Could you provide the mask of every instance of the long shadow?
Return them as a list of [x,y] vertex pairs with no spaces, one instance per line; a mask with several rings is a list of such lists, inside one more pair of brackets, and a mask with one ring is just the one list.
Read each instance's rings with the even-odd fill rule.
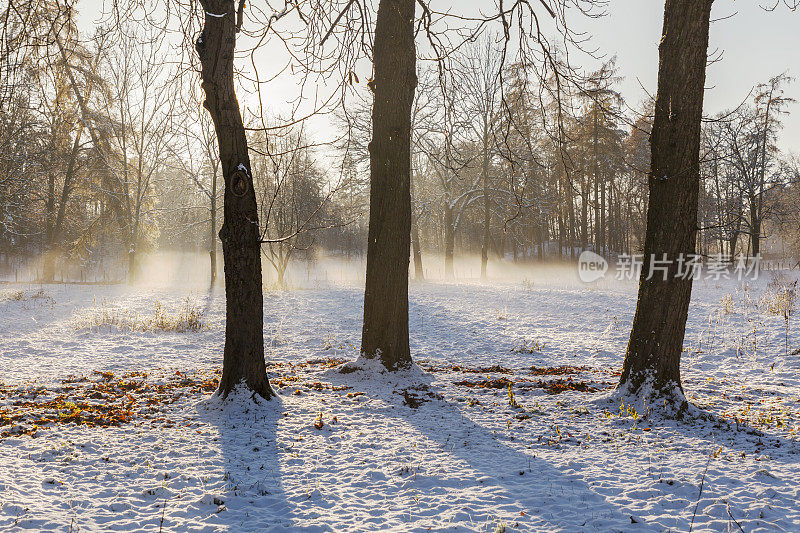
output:
[[209,506],[203,526],[221,526],[234,531],[296,531],[300,529],[292,518],[292,507],[287,501],[281,478],[280,465],[281,452],[277,438],[277,429],[283,408],[279,395],[268,402],[261,401],[257,403],[237,396],[225,401],[214,398],[206,405],[198,406],[198,412],[201,419],[217,428],[221,452],[220,471],[217,479],[208,479],[208,487],[215,487],[214,492],[203,503]]
[[[366,390],[368,396],[380,398],[383,402],[367,404],[363,407],[377,419],[394,418],[411,425],[422,435],[439,446],[442,453],[455,458],[468,468],[454,472],[446,472],[447,477],[436,481],[452,492],[451,507],[462,506],[448,509],[450,525],[471,529],[478,523],[488,524],[499,519],[510,525],[517,525],[522,530],[551,531],[557,530],[578,531],[588,530],[611,531],[660,531],[663,527],[631,521],[631,514],[610,504],[605,497],[592,490],[577,474],[566,474],[530,452],[520,451],[499,440],[489,429],[474,421],[456,405],[442,399],[435,399],[412,408],[402,405],[403,396],[391,392],[397,383],[382,383],[382,377],[376,376],[372,379],[361,372],[339,376],[331,371],[325,378],[342,385],[353,385]],[[474,501],[476,490],[481,494],[482,502]],[[451,458],[447,464],[457,468]],[[454,475],[458,478],[455,486],[452,479]]]
[[[794,463],[800,450],[800,441],[775,435],[744,422],[736,422],[719,416],[712,411],[695,406],[695,416],[676,421],[655,422],[678,436],[694,442],[701,440],[711,450],[724,432],[731,432],[738,439],[743,439],[750,444],[763,443],[764,454],[778,448],[786,448],[782,454],[773,459]],[[425,298],[412,299],[411,312],[412,327],[411,336],[413,345],[414,335],[413,323],[422,323],[423,316],[426,330],[425,336],[431,335],[426,331],[458,331],[468,329],[463,318],[448,312],[450,308],[445,305],[439,305],[432,311],[421,303]],[[558,364],[594,364],[589,360],[564,360]],[[475,362],[462,355],[461,360],[453,358],[454,363],[470,365]],[[503,355],[507,358],[521,357],[516,354],[496,354],[499,360]],[[609,404],[609,411],[614,412],[619,404]],[[496,339],[487,339],[487,345],[497,345]],[[587,399],[593,399],[604,394],[601,392],[590,395]],[[509,364],[512,368],[519,365]]]
[[[494,359],[503,359],[505,366],[516,367],[529,366],[542,356],[538,353],[508,353],[513,348],[519,345],[521,335],[535,334],[546,343],[546,353],[563,359],[565,364],[599,364],[588,353],[594,350],[598,339],[609,340],[603,332],[613,320],[611,314],[605,320],[582,323],[581,317],[588,312],[608,314],[607,305],[595,296],[582,300],[579,294],[565,300],[560,295],[561,289],[540,287],[527,291],[497,291],[491,286],[470,286],[456,287],[427,283],[425,292],[410,292],[410,327],[412,352],[430,352],[435,357],[458,363],[476,363],[469,357],[481,359],[481,364],[487,363],[487,353]],[[577,332],[582,343],[567,347],[557,340],[565,336],[575,340]],[[607,335],[615,337],[619,334],[617,328]],[[588,354],[582,363],[581,354]]]
[[[716,451],[720,446],[730,444],[732,449],[740,449],[743,443],[757,448],[759,453],[770,454],[772,461],[795,464],[800,453],[800,441],[779,435],[772,434],[767,430],[762,429],[751,424],[747,421],[738,421],[722,417],[712,411],[692,404],[692,408],[689,414],[677,420],[662,420],[656,419],[652,422],[644,420],[640,422],[655,426],[661,426],[662,438],[668,433],[684,438],[687,443],[691,442],[694,447],[699,440],[711,452]],[[773,455],[776,449],[780,450],[780,455]]]

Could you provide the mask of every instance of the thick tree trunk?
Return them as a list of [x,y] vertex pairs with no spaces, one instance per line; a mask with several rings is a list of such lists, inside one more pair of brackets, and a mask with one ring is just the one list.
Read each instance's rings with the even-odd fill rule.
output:
[[408,281],[411,214],[410,197],[411,108],[417,82],[414,32],[415,0],[381,0],[376,19],[374,47],[374,98],[372,118],[373,137],[369,145],[371,190],[363,324],[361,352],[365,357],[379,357],[386,368],[393,369],[410,365],[408,313]]
[[226,325],[223,367],[218,393],[224,397],[241,383],[257,394],[268,399],[273,395],[266,374],[263,337],[263,305],[258,217],[246,136],[234,88],[233,65],[236,35],[235,6],[233,0],[202,0],[201,4],[206,13],[203,29],[195,45],[201,62],[202,87],[206,96],[204,104],[214,123],[225,185],[223,213],[224,219],[220,234],[223,250],[226,297]]
[[[712,0],[666,0],[663,33],[659,48],[658,89],[651,140],[651,167],[649,175],[649,200],[642,272],[635,315],[618,391],[626,395],[634,395],[645,401],[659,397],[671,400],[681,407],[685,405],[680,374],[680,362],[693,280],[676,277],[679,254],[693,254],[695,250],[698,208],[700,131]],[[660,271],[649,277],[653,256],[660,260],[663,254],[671,262],[666,278]]]

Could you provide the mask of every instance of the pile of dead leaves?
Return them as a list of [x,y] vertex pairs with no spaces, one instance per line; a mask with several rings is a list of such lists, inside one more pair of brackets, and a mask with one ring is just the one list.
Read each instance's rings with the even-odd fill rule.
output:
[[118,378],[112,372],[94,372],[90,376],[70,377],[62,381],[61,386],[47,387],[33,385],[25,387],[0,387],[0,438],[16,435],[35,435],[39,430],[63,424],[97,427],[119,426],[138,418],[157,418],[162,407],[173,403],[186,395],[209,394],[218,389],[219,371],[206,371],[163,373],[155,377],[139,372],[127,373]]
[[332,357],[330,358],[318,358],[296,363],[292,362],[267,362],[267,370],[282,369],[303,369],[312,367],[316,367],[325,369],[338,367],[347,362],[346,360]]
[[550,394],[557,394],[568,391],[589,392],[596,392],[598,389],[587,382],[581,381],[575,381],[570,378],[562,380],[513,381],[501,376],[500,378],[490,378],[474,381],[466,380],[454,381],[455,385],[472,388],[493,389],[507,389],[510,385],[515,388],[523,390],[536,388],[543,389]]
[[442,400],[443,396],[437,392],[431,391],[426,385],[421,385],[393,391],[394,393],[402,396],[403,400],[403,404],[413,409],[417,409],[424,403],[433,399],[438,400]]
[[462,380],[454,382],[455,385],[473,388],[505,389],[507,389],[509,385],[515,383],[504,377],[491,379],[492,378],[475,381],[466,380]]
[[575,366],[563,365],[565,366],[549,367],[538,367],[534,366],[530,367],[530,373],[534,375],[557,375],[576,374],[582,372],[592,371],[592,368],[585,366]]
[[570,379],[565,380],[549,380],[545,381],[541,380],[537,381],[535,386],[538,388],[543,388],[548,394],[557,394],[568,391],[586,392],[587,393],[595,392],[599,389],[590,385],[584,381],[574,381]]

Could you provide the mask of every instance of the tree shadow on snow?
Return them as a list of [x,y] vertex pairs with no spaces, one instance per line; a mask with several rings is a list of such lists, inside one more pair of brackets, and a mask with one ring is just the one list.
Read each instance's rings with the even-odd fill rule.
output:
[[761,428],[746,420],[740,420],[723,417],[713,410],[690,403],[691,407],[686,415],[681,418],[665,420],[657,418],[651,420],[643,419],[638,425],[646,425],[660,428],[662,439],[666,433],[671,432],[689,446],[695,447],[699,445],[710,453],[716,452],[721,446],[731,444],[731,448],[740,451],[743,444],[751,445],[756,453],[773,455],[772,460],[783,462],[796,463],[800,448],[798,440],[772,433],[769,428]]
[[[415,488],[422,501],[426,490],[449,492],[441,509],[437,509],[434,527],[451,526],[474,529],[478,523],[486,527],[499,521],[526,530],[562,530],[647,531],[664,529],[631,520],[631,512],[615,506],[589,487],[578,474],[567,474],[537,457],[533,451],[521,451],[502,441],[488,428],[474,421],[456,405],[443,399],[424,401],[415,408],[409,407],[409,400],[405,393],[396,391],[397,383],[381,383],[387,379],[379,375],[370,380],[369,376],[348,374],[336,380],[333,373],[328,373],[327,378],[365,391],[368,397],[383,400],[364,404],[363,409],[371,413],[376,421],[391,420],[409,424],[439,449],[442,459],[431,458],[426,467],[458,464],[457,471],[442,471],[431,485],[421,485]],[[427,392],[436,393],[427,386],[428,378],[405,389],[424,398]],[[422,472],[424,478],[438,475],[434,472]],[[406,475],[415,476],[410,470]]]
[[209,479],[207,483],[215,492],[206,494],[202,503],[208,505],[207,516],[203,521],[204,526],[221,526],[237,531],[295,531],[299,529],[291,522],[292,508],[286,500],[280,470],[281,451],[278,444],[277,430],[283,408],[282,400],[278,395],[269,401],[257,401],[236,391],[224,401],[215,396],[198,404],[198,413],[203,421],[217,428],[221,456],[215,479]]

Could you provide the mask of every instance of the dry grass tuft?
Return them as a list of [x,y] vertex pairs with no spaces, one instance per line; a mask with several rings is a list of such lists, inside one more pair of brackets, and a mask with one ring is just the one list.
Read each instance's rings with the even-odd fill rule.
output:
[[734,295],[728,294],[721,298],[720,303],[720,316],[724,316],[732,314],[735,312],[735,304],[733,296]]
[[531,339],[523,338],[520,345],[515,347],[511,349],[512,352],[519,353],[530,354],[538,352],[542,352],[546,348],[546,343],[540,341],[536,339]]
[[184,301],[183,306],[175,313],[168,312],[160,302],[156,302],[153,314],[148,316],[139,314],[128,310],[111,307],[105,303],[93,313],[79,320],[76,329],[82,329],[99,330],[105,327],[112,327],[119,330],[134,332],[151,332],[155,333],[170,332],[179,333],[196,332],[208,327],[207,323],[203,321],[203,312],[188,296]]
[[9,301],[22,301],[24,298],[24,291],[9,291],[4,293],[0,296],[0,300]]
[[34,301],[54,303],[52,297],[43,290],[38,290],[38,291],[28,295],[22,290],[17,290],[7,291],[3,293],[0,293],[0,301]]
[[767,286],[767,290],[759,302],[759,307],[766,313],[787,318],[792,315],[795,309],[797,301],[797,280],[790,281],[781,275],[779,276],[774,276]]

